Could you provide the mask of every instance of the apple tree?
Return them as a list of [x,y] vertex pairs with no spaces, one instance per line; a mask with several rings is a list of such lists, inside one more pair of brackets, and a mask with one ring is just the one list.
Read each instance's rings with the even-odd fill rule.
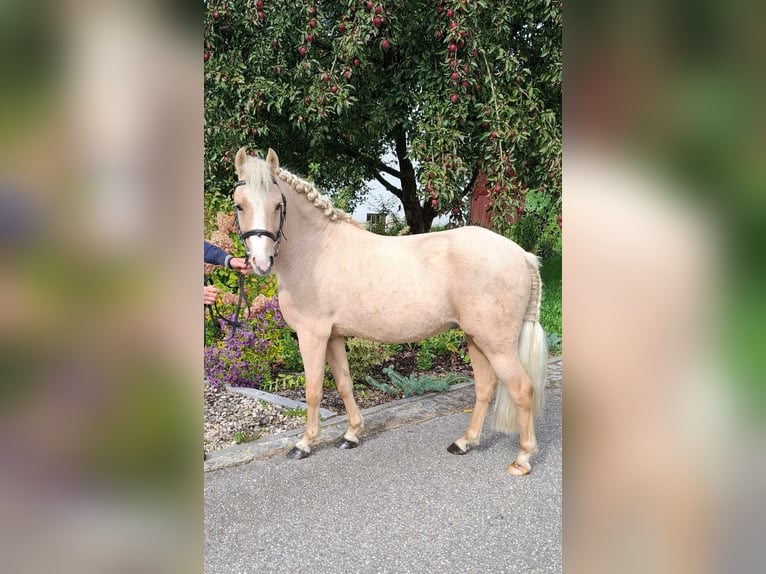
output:
[[206,2],[204,48],[205,72],[205,186],[210,197],[229,196],[233,177],[233,153],[243,144],[254,150],[276,149],[285,166],[312,179],[342,207],[350,210],[366,191],[365,181],[376,180],[401,201],[411,233],[427,232],[440,212],[462,217],[477,178],[485,180],[496,230],[511,236],[523,220],[531,230],[559,232],[561,205],[561,3],[548,0],[313,0],[213,0]]

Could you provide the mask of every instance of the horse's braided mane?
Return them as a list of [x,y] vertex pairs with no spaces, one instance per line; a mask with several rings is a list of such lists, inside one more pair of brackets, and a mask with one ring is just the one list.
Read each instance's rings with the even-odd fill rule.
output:
[[316,207],[322,210],[325,216],[333,221],[346,221],[355,223],[351,215],[333,206],[331,200],[327,197],[322,195],[314,185],[287,171],[285,169],[279,168],[277,172],[278,177],[290,185],[301,194]]

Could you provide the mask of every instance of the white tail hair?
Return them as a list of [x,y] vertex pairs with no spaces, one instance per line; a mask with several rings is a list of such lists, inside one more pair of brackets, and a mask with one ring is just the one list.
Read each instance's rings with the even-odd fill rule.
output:
[[[533,412],[536,417],[542,410],[544,402],[544,387],[546,376],[548,349],[546,335],[539,321],[539,315],[542,292],[542,284],[539,272],[540,264],[538,258],[530,253],[526,253],[527,262],[530,273],[532,285],[528,307],[520,331],[518,343],[518,353],[520,361],[532,383],[533,391]],[[514,432],[518,427],[518,415],[516,406],[503,383],[498,381],[492,416],[494,428],[504,432]]]

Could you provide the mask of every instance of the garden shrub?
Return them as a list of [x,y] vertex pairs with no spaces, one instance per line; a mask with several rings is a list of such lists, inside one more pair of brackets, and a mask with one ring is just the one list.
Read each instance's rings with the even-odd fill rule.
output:
[[283,320],[276,297],[267,298],[263,297],[258,302],[258,310],[241,327],[234,329],[222,321],[220,327],[225,336],[213,340],[205,348],[204,363],[205,373],[211,385],[218,387],[225,385],[252,387],[260,387],[266,381],[271,381],[275,368],[301,370],[300,355],[291,330]]
[[446,391],[453,385],[470,380],[469,377],[452,373],[447,374],[443,377],[439,377],[427,374],[423,375],[411,374],[408,376],[403,376],[395,371],[393,365],[390,365],[383,369],[383,373],[389,378],[390,383],[380,382],[369,376],[365,377],[368,384],[374,388],[384,392],[391,396],[395,396],[401,393],[406,397],[424,394],[428,392],[439,392]]
[[446,357],[452,355],[456,355],[465,362],[467,362],[465,350],[465,338],[464,333],[460,330],[450,330],[436,335],[419,343],[416,358],[416,364],[418,369],[422,371],[430,370],[432,368],[434,359],[438,357]]
[[375,367],[383,363],[391,358],[392,354],[388,346],[368,340],[353,337],[349,337],[346,341],[347,356],[352,380],[358,382],[364,381],[367,374]]

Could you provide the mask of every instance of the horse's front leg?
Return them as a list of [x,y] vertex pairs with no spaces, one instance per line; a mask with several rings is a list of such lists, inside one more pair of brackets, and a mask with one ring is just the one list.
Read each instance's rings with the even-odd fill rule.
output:
[[337,446],[343,449],[353,448],[359,445],[360,435],[364,427],[362,417],[353,395],[353,386],[346,354],[344,338],[340,336],[330,338],[327,348],[327,358],[335,380],[337,389],[344,403],[348,421],[348,429]]
[[324,367],[328,338],[298,333],[300,351],[303,359],[306,381],[307,424],[305,431],[294,448],[288,454],[288,458],[299,459],[307,457],[311,451],[311,447],[317,443],[320,435],[319,418],[319,407],[322,396],[322,391],[324,375]]

